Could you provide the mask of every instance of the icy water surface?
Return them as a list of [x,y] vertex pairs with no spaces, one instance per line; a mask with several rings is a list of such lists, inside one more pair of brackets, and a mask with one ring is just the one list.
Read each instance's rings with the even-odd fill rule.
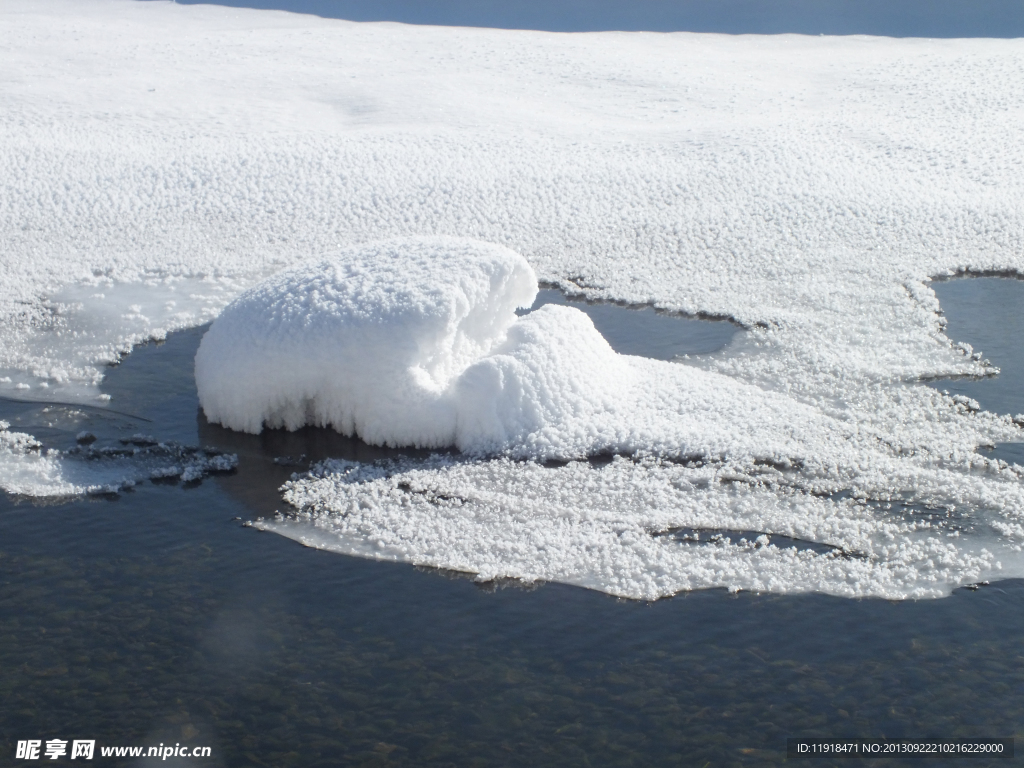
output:
[[[320,552],[240,524],[281,504],[275,488],[292,473],[325,456],[371,459],[390,454],[324,430],[239,435],[206,423],[196,401],[190,361],[204,329],[195,329],[135,350],[103,383],[118,413],[75,406],[0,401],[0,416],[55,447],[69,447],[82,429],[95,433],[98,445],[140,432],[239,453],[239,472],[194,483],[144,484],[118,495],[44,505],[3,495],[0,505],[0,764],[12,764],[17,739],[88,738],[106,745],[176,743],[213,747],[208,766],[467,765],[522,766],[778,765],[784,762],[786,737],[1023,737],[1024,722],[1024,582],[1007,581],[923,603],[699,591],[649,604],[616,600],[598,592],[551,584],[527,590],[508,583],[480,585],[454,575]],[[953,339],[971,341],[956,319],[960,298],[937,285]],[[1019,339],[998,333],[984,351],[998,365]]]
[[620,354],[641,356],[663,360],[672,360],[682,356],[705,354],[718,351],[727,346],[739,330],[738,326],[723,320],[711,321],[660,312],[650,307],[630,307],[604,302],[591,302],[567,297],[557,289],[547,288],[540,290],[531,311],[547,304],[559,304],[573,307],[585,312],[613,349]]
[[[1015,415],[1024,413],[1024,290],[1024,280],[998,277],[972,277],[933,282],[932,286],[940,301],[947,323],[946,334],[955,341],[970,344],[975,352],[980,352],[1001,369],[998,376],[981,379],[964,378],[931,382],[936,388],[972,398],[984,409],[997,413]],[[1000,444],[990,455],[1024,466],[1024,443]]]

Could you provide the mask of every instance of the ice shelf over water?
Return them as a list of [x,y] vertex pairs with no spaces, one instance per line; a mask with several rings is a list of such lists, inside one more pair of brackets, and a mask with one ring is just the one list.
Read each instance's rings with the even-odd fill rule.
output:
[[180,480],[186,483],[198,481],[209,473],[230,471],[237,466],[237,456],[173,443],[164,443],[147,436],[139,435],[121,440],[119,445],[98,447],[83,445],[64,451],[44,448],[29,434],[10,431],[8,422],[0,421],[0,487],[12,494],[34,497],[64,497],[88,494],[112,494],[146,480]]
[[[1024,41],[623,33],[563,34],[354,23],[276,12],[118,0],[8,0],[0,9],[0,100],[0,397],[95,399],[102,366],[140,340],[207,321],[245,290],[298,263],[330,259],[368,242],[411,237],[465,237],[520,253],[539,279],[586,296],[732,318],[749,329],[722,353],[678,363],[610,357],[623,373],[615,386],[522,420],[523,411],[496,409],[462,445],[500,449],[505,459],[440,459],[422,466],[325,465],[286,488],[286,499],[299,510],[259,524],[324,548],[500,576],[561,580],[640,598],[707,586],[901,597],[945,595],[954,585],[999,575],[1024,576],[1021,471],[983,457],[978,447],[1024,438],[1009,414],[991,414],[922,386],[920,378],[995,372],[982,356],[947,339],[929,278],[963,271],[1024,273]],[[527,385],[573,350],[558,338],[593,339],[576,316],[556,309],[510,325],[502,344],[461,371],[462,361],[404,394],[448,392],[435,408],[476,413],[495,402],[493,382],[518,377],[529,404],[549,403]],[[772,532],[834,545],[832,554],[739,542],[690,545],[657,534],[677,527]],[[571,458],[598,450],[625,454],[603,467],[579,460],[555,469],[519,458]],[[8,436],[2,446],[4,488],[19,462],[37,460]],[[269,409],[262,418],[288,424],[288,411]],[[555,418],[579,405],[579,419]]]

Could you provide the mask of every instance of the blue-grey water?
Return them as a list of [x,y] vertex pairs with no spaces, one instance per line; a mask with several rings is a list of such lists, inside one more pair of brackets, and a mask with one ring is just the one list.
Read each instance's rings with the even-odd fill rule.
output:
[[[932,286],[938,296],[947,324],[946,334],[955,342],[966,342],[1001,369],[997,376],[978,379],[964,378],[931,382],[936,388],[975,399],[983,409],[999,414],[1024,415],[1024,298],[1024,280],[1002,277],[972,277],[932,282]],[[1024,443],[1001,444],[989,455],[1024,466]]]
[[997,376],[979,379],[964,378],[940,382],[937,386],[954,394],[963,394],[977,400],[985,410],[1014,415],[1024,410],[1021,393],[1024,388],[1024,360],[1020,340],[1024,338],[1024,280],[995,277],[975,277],[932,282],[947,322],[946,334],[955,342],[966,342],[978,353],[991,360],[1001,371]]
[[[900,37],[984,37],[1007,38],[1024,36],[1024,5],[1018,0],[803,0],[636,0],[555,0],[515,2],[496,0],[216,0],[215,4],[236,7],[282,10],[357,21],[389,21],[401,23],[575,32],[618,30],[663,32],[682,31],[739,34],[778,34],[785,33],[839,35],[861,34]],[[175,0],[184,4],[208,3],[212,0]]]
[[[95,432],[99,444],[140,432],[239,452],[238,472],[189,484],[144,484],[115,496],[46,503],[0,495],[0,765],[27,764],[12,757],[17,739],[95,739],[103,745],[176,743],[212,746],[208,766],[758,766],[783,764],[787,737],[1022,737],[1024,728],[1024,581],[1005,581],[942,600],[898,602],[702,591],[652,603],[616,600],[600,593],[551,583],[529,590],[502,584],[481,586],[455,575],[321,552],[240,524],[281,504],[275,489],[290,473],[327,454],[369,459],[387,453],[322,429],[242,435],[207,424],[198,408],[190,365],[203,328],[136,349],[103,383],[119,412],[0,400],[0,416],[55,447],[70,447],[80,429]],[[951,338],[968,341],[956,318],[962,302],[973,301],[981,281],[966,281],[965,295],[942,294]],[[1005,355],[1020,355],[1020,339],[996,330],[985,352],[997,365]],[[968,316],[1010,307],[985,299]],[[959,762],[974,766],[1007,764],[985,759]]]
[[736,324],[723,320],[711,321],[657,311],[650,307],[633,307],[604,302],[593,302],[567,297],[557,289],[545,288],[540,290],[531,311],[547,304],[571,306],[585,312],[613,349],[619,354],[643,356],[663,360],[672,360],[682,356],[706,354],[720,350],[729,344],[740,329]]

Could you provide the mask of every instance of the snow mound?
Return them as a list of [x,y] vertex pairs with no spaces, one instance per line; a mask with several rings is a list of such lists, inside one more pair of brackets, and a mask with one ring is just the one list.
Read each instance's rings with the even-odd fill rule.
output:
[[335,257],[303,264],[274,276],[242,295],[223,312],[205,335],[196,356],[196,380],[201,404],[209,420],[237,430],[258,434],[263,427],[295,429],[306,425],[329,426],[374,444],[427,447],[454,445],[459,417],[452,384],[472,364],[504,342],[508,328],[516,321],[515,309],[531,305],[537,293],[537,278],[525,259],[505,247],[468,240],[442,237],[398,239],[344,250]]
[[468,453],[512,452],[534,458],[555,455],[585,455],[596,445],[607,442],[610,430],[609,420],[627,403],[635,377],[625,358],[615,353],[584,312],[568,307],[547,304],[517,321],[509,330],[507,340],[489,356],[469,367],[455,384],[458,407],[457,447]]

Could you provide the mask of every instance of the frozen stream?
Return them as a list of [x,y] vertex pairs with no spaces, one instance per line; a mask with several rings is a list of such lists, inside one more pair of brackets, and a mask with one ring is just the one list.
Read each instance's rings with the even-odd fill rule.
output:
[[[1020,282],[943,280],[964,274],[1024,274],[1024,40],[1020,2],[650,2],[631,19],[648,30],[565,34],[553,30],[620,29],[626,5],[555,0],[543,5],[388,1],[364,9],[385,24],[258,9],[243,4],[316,11],[318,0],[226,0],[227,6],[134,0],[8,0],[0,5],[0,764],[18,739],[95,738],[102,744],[209,743],[216,764],[780,764],[786,736],[1015,736],[1023,715],[1024,413],[1018,394],[995,392],[1017,380]],[[380,338],[362,338],[341,366],[328,348],[331,334],[276,337],[271,361],[258,347],[270,338],[243,322],[210,354],[228,410],[209,412],[255,433],[266,423],[340,423],[377,444],[455,446],[430,453],[373,447],[326,429],[264,430],[250,435],[211,425],[199,410],[191,363],[205,328],[216,329],[243,292],[348,250],[412,238],[466,238],[520,254],[540,284],[647,310],[591,305],[589,312],[683,327],[682,316],[732,318],[746,330],[679,356],[671,332],[598,330],[579,311],[546,306],[514,320],[498,281],[483,302],[464,269],[433,268],[406,281],[406,297],[428,298],[395,313],[381,291],[318,318],[360,316],[385,326]],[[438,408],[417,435],[400,434],[415,409],[389,408],[396,377],[378,376],[369,361],[391,363],[439,327],[453,330],[408,375]],[[360,429],[373,415],[377,431],[359,431],[343,396],[314,412],[346,379],[323,371],[362,373]],[[303,327],[302,291],[272,296],[299,310],[286,331]],[[649,358],[619,343],[663,342]],[[218,363],[246,350],[250,371]],[[349,14],[362,0],[338,0],[329,10]],[[384,270],[401,281],[412,261]]]
[[[1024,711],[1024,674],[1016,661],[1024,628],[1024,585],[1016,579],[927,601],[850,600],[813,594],[789,596],[708,590],[650,603],[614,600],[597,592],[548,583],[530,591],[487,584],[402,565],[318,552],[237,524],[277,503],[276,484],[314,457],[341,456],[366,462],[388,454],[321,429],[243,435],[207,425],[199,415],[188,364],[203,330],[172,333],[165,344],[139,347],[103,383],[125,413],[2,400],[0,417],[30,429],[49,445],[67,448],[81,429],[92,430],[101,442],[143,430],[239,453],[240,471],[193,484],[143,483],[114,497],[39,502],[0,496],[0,666],[7,704],[0,719],[4,747],[27,735],[97,738],[101,743],[210,743],[221,766],[244,766],[253,753],[269,764],[329,765],[381,758],[413,765],[485,759],[504,765],[620,765],[628,756],[647,765],[669,765],[679,758],[757,766],[783,763],[787,735],[907,737],[937,729],[951,737],[1013,733]],[[953,339],[973,341],[957,320],[959,297],[939,286]],[[983,350],[998,365],[1018,337],[997,334]],[[985,283],[961,281],[969,300]],[[985,300],[986,312],[1013,306]],[[1011,302],[1024,284],[1014,283],[1005,295]]]

